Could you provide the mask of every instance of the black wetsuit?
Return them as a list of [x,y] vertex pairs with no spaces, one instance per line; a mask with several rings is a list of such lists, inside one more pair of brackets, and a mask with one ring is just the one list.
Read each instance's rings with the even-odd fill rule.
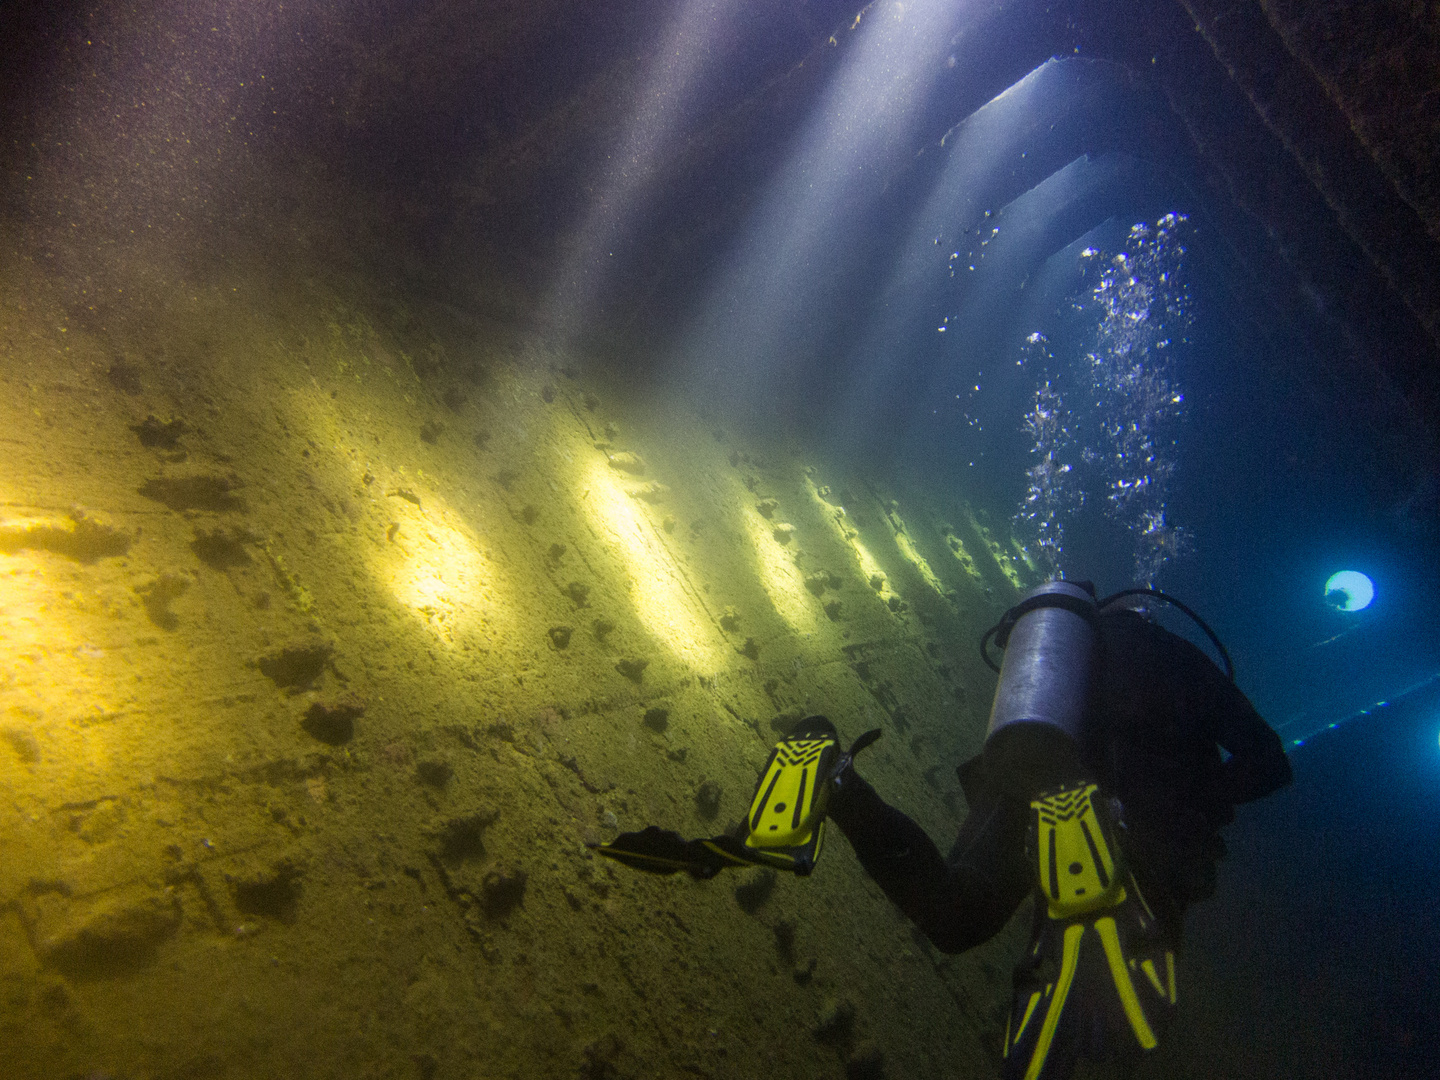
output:
[[[1121,800],[1126,827],[1120,841],[1144,894],[1177,945],[1186,905],[1213,893],[1216,862],[1224,853],[1218,830],[1234,819],[1234,806],[1266,795],[1290,783],[1291,770],[1280,740],[1244,696],[1203,653],[1183,639],[1127,610],[1100,616],[1089,706],[1091,743],[1083,748],[1085,761],[1103,792]],[[925,832],[904,814],[885,803],[867,782],[853,774],[844,778],[831,803],[830,816],[844,832],[869,875],[942,952],[958,953],[987,940],[1001,929],[1035,885],[1025,851],[1029,812],[1027,802],[1000,794],[986,778],[982,758],[975,757],[957,769],[970,809],[948,858],[943,859]]]

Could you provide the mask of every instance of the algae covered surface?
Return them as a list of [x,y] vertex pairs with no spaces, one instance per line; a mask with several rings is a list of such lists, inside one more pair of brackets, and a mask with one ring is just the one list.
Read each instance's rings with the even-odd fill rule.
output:
[[590,845],[651,823],[701,836],[736,824],[772,743],[804,714],[827,713],[848,740],[876,725],[885,731],[861,771],[947,845],[965,808],[952,767],[979,748],[993,683],[973,644],[1032,572],[951,493],[832,469],[801,447],[732,432],[720,417],[616,383],[579,356],[550,355],[517,333],[438,309],[403,314],[320,288],[213,289],[135,301],[123,320],[59,298],[42,274],[11,275],[0,312],[0,442],[0,1030],[8,1076],[693,1076],[983,1075],[994,1069],[1013,939],[947,959],[914,934],[860,871],[838,830],[810,879],[747,870],[706,882],[639,875],[595,857]]

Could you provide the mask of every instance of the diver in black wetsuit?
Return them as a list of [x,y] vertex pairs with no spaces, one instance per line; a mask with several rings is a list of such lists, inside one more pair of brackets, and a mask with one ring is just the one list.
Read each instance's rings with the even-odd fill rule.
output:
[[[1004,1046],[1004,1080],[1064,1080],[1080,1058],[1103,1059],[1153,1049],[1174,1015],[1176,962],[1187,905],[1214,892],[1216,862],[1224,853],[1219,830],[1233,819],[1235,807],[1286,786],[1292,776],[1280,741],[1234,684],[1228,656],[1209,628],[1177,600],[1149,590],[1129,590],[1098,601],[1093,586],[1056,579],[1031,589],[981,641],[987,664],[990,638],[1005,652],[983,753],[957,769],[970,808],[948,860],[912,820],[885,802],[853,769],[854,756],[882,735],[878,729],[863,734],[843,752],[835,726],[824,716],[806,717],[776,745],[761,774],[741,830],[695,841],[653,825],[597,846],[599,854],[644,872],[710,878],[730,867],[764,865],[808,876],[816,864],[827,815],[844,831],[866,871],[942,952],[961,953],[1000,932],[1028,894],[1035,897],[1033,938],[1017,966]],[[1201,651],[1118,601],[1147,592],[1183,610],[1210,636],[1226,665],[1223,674]]]
[[[1086,616],[1094,630],[1078,755],[1059,802],[1036,801],[1006,784],[982,753],[957,769],[970,810],[947,859],[918,825],[886,803],[851,766],[839,777],[828,810],[871,877],[942,952],[960,953],[999,933],[1028,894],[1037,894],[1035,936],[1015,975],[1015,996],[1006,1037],[1006,1077],[1054,1080],[1069,1075],[1078,1057],[1103,1057],[1154,1046],[1174,1008],[1174,961],[1187,905],[1214,893],[1216,861],[1225,853],[1219,830],[1234,819],[1234,806],[1268,795],[1291,782],[1291,770],[1280,740],[1237,687],[1199,649],[1129,608],[1111,605]],[[1098,884],[1079,902],[1060,894],[1068,856],[1056,863],[1056,834],[1083,820],[1074,848],[1083,854],[1067,865],[1077,881],[1098,865]]]

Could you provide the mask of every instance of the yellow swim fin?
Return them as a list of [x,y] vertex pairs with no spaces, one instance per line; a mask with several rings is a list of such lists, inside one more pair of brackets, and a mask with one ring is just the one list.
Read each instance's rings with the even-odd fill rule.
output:
[[847,768],[854,755],[881,737],[878,728],[859,737],[848,752],[842,752],[834,725],[822,715],[807,718],[776,744],[759,778],[748,809],[743,836],[720,836],[692,841],[652,825],[638,832],[625,833],[595,848],[599,854],[639,870],[660,874],[685,871],[698,878],[709,878],[724,869],[735,866],[764,865],[806,876],[813,868],[822,848],[826,813],[836,777]]
[[1006,1080],[1056,1080],[1068,1076],[1079,1058],[1105,1058],[1123,1048],[1154,1049],[1175,1008],[1175,946],[1153,916],[1116,842],[1115,812],[1095,784],[1086,782],[1043,794],[1032,801],[1029,851],[1037,883],[1036,925],[1030,948],[1017,968],[1004,1048]]

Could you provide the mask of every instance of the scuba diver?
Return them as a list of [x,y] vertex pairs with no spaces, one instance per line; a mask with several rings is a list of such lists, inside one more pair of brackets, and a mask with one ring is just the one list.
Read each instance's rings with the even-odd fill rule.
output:
[[[999,933],[1029,894],[1035,897],[1031,942],[1017,965],[1004,1046],[1004,1080],[1064,1080],[1083,1059],[1131,1058],[1156,1047],[1176,1008],[1175,966],[1187,905],[1212,895],[1224,847],[1219,830],[1233,820],[1235,806],[1266,796],[1292,781],[1282,742],[1234,683],[1230,658],[1209,627],[1182,603],[1153,590],[1132,589],[1098,601],[1091,583],[1056,580],[1031,589],[980,642],[987,665],[991,638],[1005,652],[983,751],[956,769],[969,810],[947,859],[915,821],[888,804],[855,769],[854,756],[881,735],[869,731],[842,753],[834,726],[825,717],[809,717],[775,747],[757,786],[743,835],[688,841],[654,826],[599,847],[600,853],[643,870],[708,877],[728,866],[766,864],[808,875],[818,854],[827,816],[844,832],[863,867],[895,904],[942,953],[962,953]],[[1198,648],[1150,620],[1141,597],[1161,598],[1194,619],[1215,644],[1224,672]]]

